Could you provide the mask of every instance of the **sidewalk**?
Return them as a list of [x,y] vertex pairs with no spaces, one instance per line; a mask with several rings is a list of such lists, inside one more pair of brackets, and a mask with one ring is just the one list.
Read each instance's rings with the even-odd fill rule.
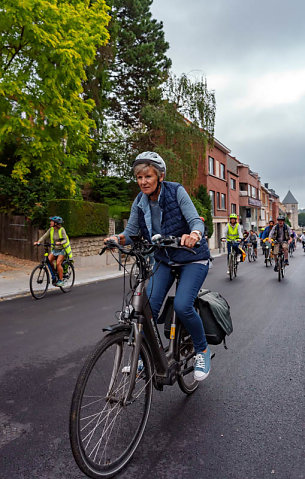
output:
[[[20,259],[6,254],[0,253],[0,301],[11,299],[18,296],[30,295],[29,283],[30,275],[33,269],[38,263],[32,261]],[[101,257],[97,255],[93,263],[92,257],[87,257],[92,260],[87,262],[81,262],[79,266],[76,259],[75,263],[75,272],[76,274],[75,285],[87,284],[93,282],[119,277],[124,274],[123,269],[119,270],[119,264],[106,265],[101,262]],[[214,258],[220,255],[218,249],[216,250],[211,250],[211,254]],[[50,289],[54,288],[52,285]]]
[[[0,253],[0,301],[7,299],[11,299],[15,297],[30,294],[29,283],[30,275],[33,269],[38,263],[32,261],[20,259],[6,254]],[[119,264],[115,265],[115,264],[107,266],[103,264],[99,264],[100,260],[98,256],[94,265],[90,264],[88,265],[84,264],[80,266],[75,266],[76,277],[74,285],[86,284],[92,282],[118,277],[123,275],[123,269],[119,272]],[[50,289],[54,287],[51,285]]]

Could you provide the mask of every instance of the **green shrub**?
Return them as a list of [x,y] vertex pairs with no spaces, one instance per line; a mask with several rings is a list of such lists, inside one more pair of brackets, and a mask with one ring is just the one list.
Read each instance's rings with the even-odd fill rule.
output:
[[198,211],[199,215],[204,217],[205,221],[205,231],[208,235],[209,239],[212,236],[213,232],[213,226],[212,207],[210,198],[206,188],[202,185],[200,185],[195,193],[195,196],[197,200],[199,200],[202,206],[201,212]]
[[52,216],[57,215],[63,217],[64,221],[64,226],[69,236],[74,237],[96,235],[106,235],[109,231],[109,213],[107,205],[77,200],[65,199],[49,200],[48,207],[48,216]]
[[104,176],[106,177],[92,177],[87,179],[83,186],[84,187],[85,199],[96,202],[110,205],[110,206],[119,204],[124,205],[131,205],[132,202],[138,191],[137,184],[133,181],[128,183],[122,178]]
[[109,206],[109,217],[118,220],[128,219],[130,215],[130,207],[121,205],[113,205]]

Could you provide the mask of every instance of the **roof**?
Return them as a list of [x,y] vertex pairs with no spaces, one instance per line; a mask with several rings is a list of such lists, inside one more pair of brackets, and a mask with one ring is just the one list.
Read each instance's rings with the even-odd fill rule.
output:
[[237,167],[238,163],[237,160],[229,155],[227,157],[227,168],[229,171],[237,176],[238,176],[238,171]]
[[293,195],[290,190],[289,190],[286,196],[282,202],[282,204],[298,204],[298,202]]

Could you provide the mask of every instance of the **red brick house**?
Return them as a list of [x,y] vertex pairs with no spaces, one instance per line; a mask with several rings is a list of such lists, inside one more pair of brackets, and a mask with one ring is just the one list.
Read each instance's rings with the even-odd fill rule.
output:
[[[230,190],[228,187],[228,165],[227,161],[230,150],[224,145],[215,138],[213,147],[208,147],[204,161],[204,163],[199,162],[198,169],[198,175],[195,186],[197,188],[200,184],[206,187],[211,200],[214,231],[212,236],[209,241],[210,248],[218,248],[220,240],[224,228],[228,220]],[[234,173],[232,173],[232,178],[234,177]]]

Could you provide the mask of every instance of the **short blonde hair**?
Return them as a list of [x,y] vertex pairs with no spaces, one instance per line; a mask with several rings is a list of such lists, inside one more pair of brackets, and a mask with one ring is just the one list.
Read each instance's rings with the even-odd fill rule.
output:
[[151,167],[154,170],[158,177],[158,178],[162,177],[160,176],[165,174],[162,172],[154,166],[146,163],[140,163],[134,167],[134,173],[136,177],[140,172],[146,173],[146,170]]

